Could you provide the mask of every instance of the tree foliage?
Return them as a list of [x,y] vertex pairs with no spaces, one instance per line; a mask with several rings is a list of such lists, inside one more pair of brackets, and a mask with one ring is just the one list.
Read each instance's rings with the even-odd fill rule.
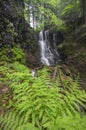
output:
[[[48,1],[44,0],[35,0],[29,1],[31,0],[25,0],[25,4],[26,3],[28,8],[26,8],[28,15],[29,13],[29,19],[31,18],[30,17],[33,17],[32,19],[33,25],[33,26],[38,28],[39,27],[43,28],[46,27],[52,27],[50,28],[54,27],[58,29],[62,27],[63,24],[64,26],[64,21],[71,21],[76,20],[77,22],[77,18],[79,18],[86,14],[82,12],[84,11],[85,12],[83,9],[84,8],[83,4],[84,3],[79,0],[46,0]],[[32,13],[32,15],[33,16],[30,16],[30,13]],[[28,21],[30,22],[30,20]]]
[[[38,25],[37,26],[42,27],[46,26],[50,26],[50,25],[54,26],[58,26],[62,25],[62,20],[57,16],[56,11],[57,5],[58,7],[59,0],[58,1],[54,0],[49,0],[51,1],[47,0],[49,1],[42,0],[38,1],[39,0],[31,1],[26,0],[25,2],[28,8],[25,9],[27,9],[27,13],[32,14],[32,18],[33,26],[36,26],[35,24],[38,22]],[[29,14],[29,18],[30,20],[30,16]]]

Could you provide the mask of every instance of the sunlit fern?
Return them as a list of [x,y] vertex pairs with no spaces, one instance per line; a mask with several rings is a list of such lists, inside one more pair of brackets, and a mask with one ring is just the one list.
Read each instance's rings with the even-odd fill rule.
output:
[[30,123],[28,121],[27,123],[25,122],[24,121],[23,117],[21,117],[16,113],[12,112],[8,112],[8,114],[5,114],[4,118],[2,115],[0,118],[0,130],[39,130]]
[[[8,83],[13,92],[13,97],[12,101],[9,102],[9,106],[13,112],[7,114],[7,115],[0,118],[1,130],[2,130],[2,128],[5,130],[12,130],[16,129],[21,130],[26,129],[24,130],[30,129],[30,125],[32,128],[34,125],[34,130],[35,130],[35,126],[36,127],[42,130],[46,129],[51,130],[57,129],[57,130],[61,129],[69,130],[68,128],[76,130],[76,124],[78,125],[80,124],[81,118],[80,116],[82,116],[82,122],[81,127],[84,130],[85,126],[85,122],[86,116],[83,117],[83,113],[81,113],[81,108],[85,109],[84,101],[85,103],[86,101],[86,95],[85,91],[79,89],[79,82],[78,80],[74,81],[72,78],[64,79],[63,75],[61,74],[62,81],[64,85],[65,86],[61,86],[61,82],[59,78],[55,79],[54,83],[51,81],[50,76],[48,70],[50,69],[46,68],[42,68],[44,69],[38,71],[37,73],[37,77],[32,77],[32,76],[29,69],[25,66],[17,62],[14,63],[9,66],[11,67],[6,69],[6,66],[1,67],[0,70],[4,75],[4,79],[0,79],[2,80],[6,79],[5,80],[4,82]],[[75,122],[71,122],[72,119]]]

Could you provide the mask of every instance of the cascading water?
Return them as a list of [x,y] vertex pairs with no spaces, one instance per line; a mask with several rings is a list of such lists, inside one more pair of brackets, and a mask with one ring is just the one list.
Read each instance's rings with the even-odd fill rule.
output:
[[45,30],[47,31],[41,31],[39,34],[39,41],[40,47],[41,57],[41,61],[43,64],[48,66],[55,65],[57,64],[60,58],[60,56],[56,49],[55,36],[54,34],[53,37],[53,41],[52,46],[49,40],[49,30]]

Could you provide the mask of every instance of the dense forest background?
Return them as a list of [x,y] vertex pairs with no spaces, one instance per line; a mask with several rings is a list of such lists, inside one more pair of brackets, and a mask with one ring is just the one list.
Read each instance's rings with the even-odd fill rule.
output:
[[[86,128],[86,78],[85,80],[86,72],[86,0],[0,0],[0,130],[62,130],[85,130]],[[63,40],[59,42],[58,37],[56,40],[56,46],[59,52],[61,60],[61,63],[56,65],[50,66],[46,66],[41,63],[40,58],[39,36],[40,30],[49,30],[53,34],[59,31],[63,35],[59,38]],[[32,72],[35,72],[34,76]]]

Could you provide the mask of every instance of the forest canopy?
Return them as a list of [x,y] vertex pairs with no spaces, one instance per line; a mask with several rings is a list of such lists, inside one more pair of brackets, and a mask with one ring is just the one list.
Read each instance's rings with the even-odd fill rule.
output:
[[83,5],[84,6],[83,2],[84,0],[80,1],[82,0],[46,0],[48,1],[44,0],[25,0],[25,16],[27,20],[30,24],[32,22],[34,23],[30,26],[33,26],[35,28],[39,27],[43,28],[45,26],[54,26],[60,28],[65,22],[72,21],[76,21],[82,17],[86,17],[84,15]]

